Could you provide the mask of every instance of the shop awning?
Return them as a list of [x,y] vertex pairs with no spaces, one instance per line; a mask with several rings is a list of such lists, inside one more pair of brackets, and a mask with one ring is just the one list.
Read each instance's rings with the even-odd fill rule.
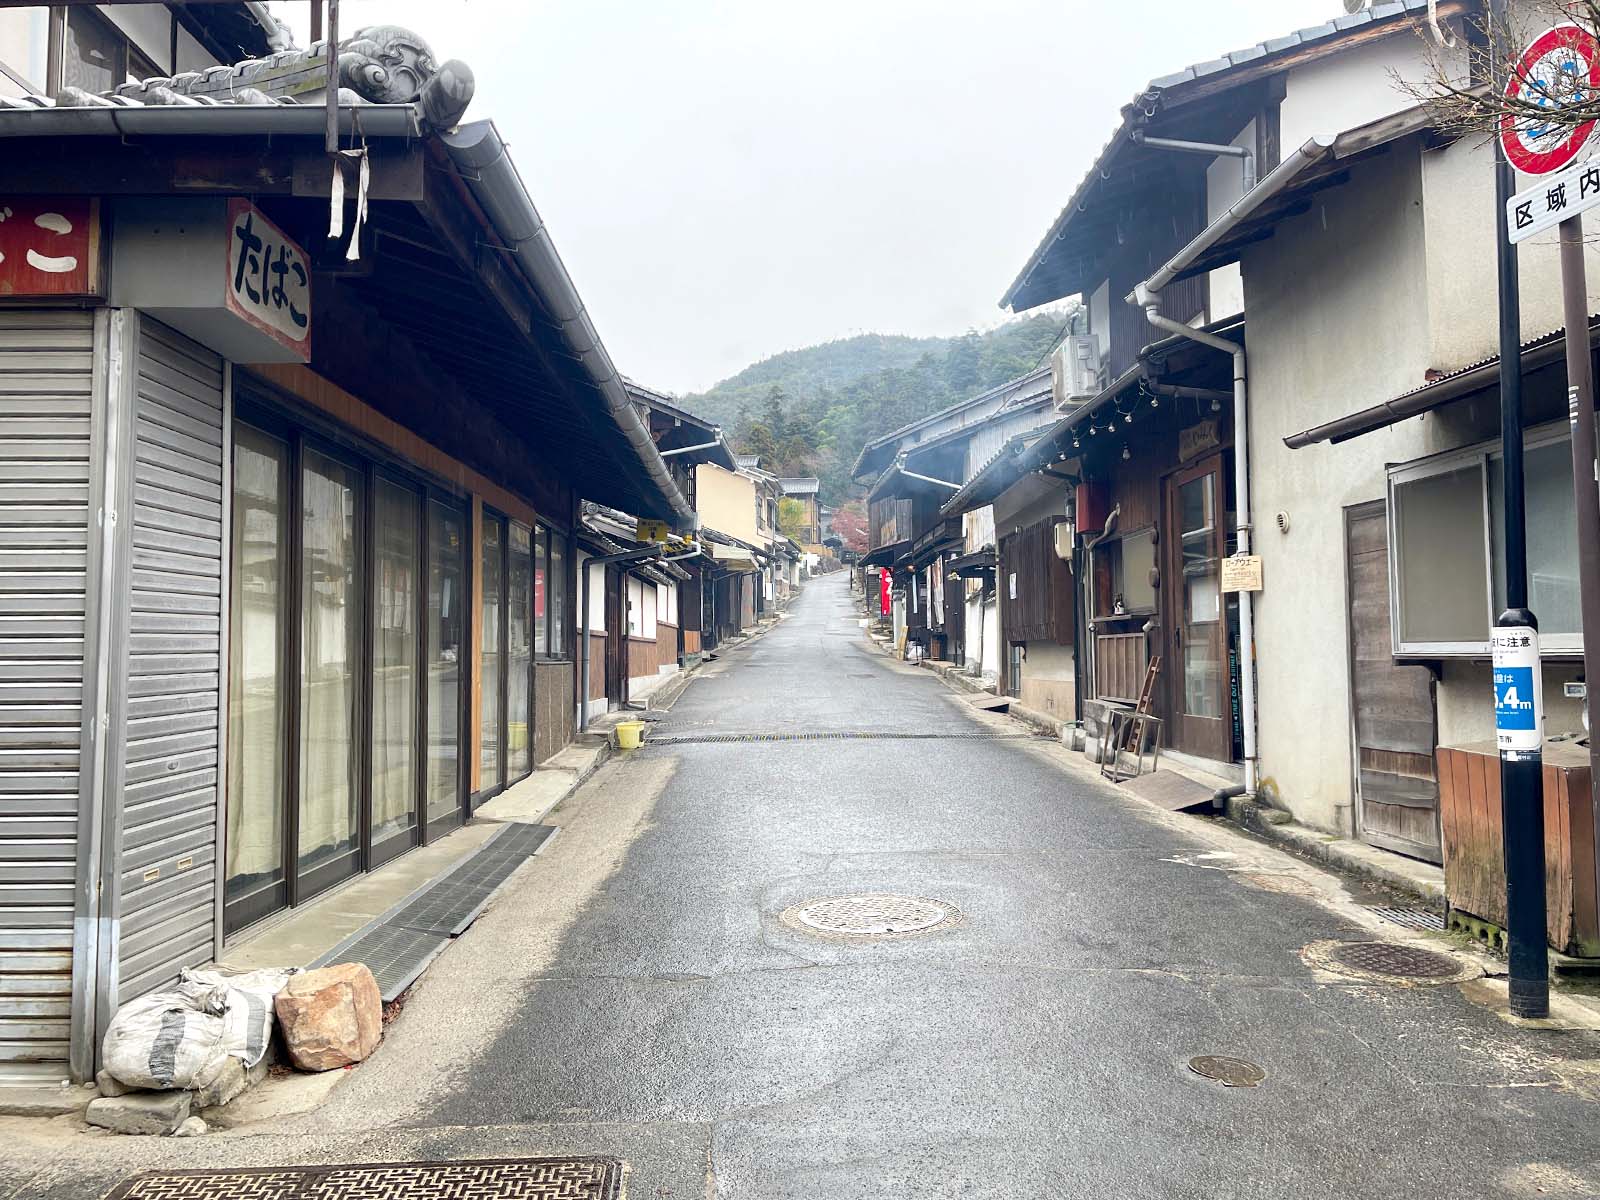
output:
[[997,555],[995,549],[991,546],[966,555],[951,559],[946,565],[947,572],[958,577],[967,578],[979,577],[997,568]]
[[[1289,449],[1298,449],[1324,442],[1335,444],[1361,436],[1437,409],[1456,400],[1498,387],[1501,359],[1498,355],[1471,364],[1383,402],[1283,438]],[[1565,361],[1566,337],[1564,328],[1522,343],[1522,368],[1524,376]],[[1600,340],[1600,314],[1588,317],[1591,352]]]

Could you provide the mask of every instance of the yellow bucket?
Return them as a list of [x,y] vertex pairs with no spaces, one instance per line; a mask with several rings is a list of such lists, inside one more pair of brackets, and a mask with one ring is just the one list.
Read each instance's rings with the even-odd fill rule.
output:
[[617,736],[618,748],[622,750],[632,750],[640,747],[645,723],[641,721],[624,721],[619,723],[614,727]]

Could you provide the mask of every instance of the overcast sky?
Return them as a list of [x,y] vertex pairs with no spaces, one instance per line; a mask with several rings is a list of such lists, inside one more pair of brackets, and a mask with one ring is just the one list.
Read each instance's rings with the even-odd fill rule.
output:
[[[479,88],[467,118],[495,120],[619,369],[651,386],[678,393],[701,389],[777,351],[862,332],[952,334],[1001,320],[996,303],[1113,130],[1119,109],[1152,77],[1342,13],[1340,0],[814,0],[802,5],[765,0],[342,0],[343,29],[387,21],[415,29],[442,58],[458,57],[474,68]],[[273,3],[306,44],[308,3]]]

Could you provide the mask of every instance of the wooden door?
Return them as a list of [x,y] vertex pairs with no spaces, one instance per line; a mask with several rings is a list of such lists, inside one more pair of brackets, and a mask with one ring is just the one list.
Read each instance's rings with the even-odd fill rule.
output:
[[1386,506],[1381,500],[1345,509],[1347,553],[1351,695],[1358,834],[1364,841],[1435,863],[1442,862],[1439,792],[1435,759],[1437,736],[1433,675],[1425,667],[1396,665],[1392,653]]
[[1218,761],[1231,761],[1232,735],[1226,607],[1220,587],[1220,569],[1225,550],[1223,471],[1222,457],[1216,454],[1169,477],[1166,492],[1166,565],[1169,651],[1162,664],[1168,675],[1169,714],[1168,739],[1174,749]]
[[959,666],[965,666],[965,580],[953,575],[946,575],[944,582],[944,610],[948,660]]

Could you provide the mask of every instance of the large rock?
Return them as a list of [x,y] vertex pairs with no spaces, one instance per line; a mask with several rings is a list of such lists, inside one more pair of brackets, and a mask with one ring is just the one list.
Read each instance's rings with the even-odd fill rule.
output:
[[88,1124],[125,1134],[165,1135],[173,1133],[191,1114],[192,1094],[186,1091],[167,1091],[163,1092],[136,1092],[117,1097],[104,1097],[93,1100],[88,1106],[85,1115]]
[[282,1026],[286,1048],[294,1066],[304,1071],[324,1071],[362,1061],[376,1049],[382,1034],[382,1000],[375,978],[364,964],[350,962],[296,974],[274,999],[275,1012]]

